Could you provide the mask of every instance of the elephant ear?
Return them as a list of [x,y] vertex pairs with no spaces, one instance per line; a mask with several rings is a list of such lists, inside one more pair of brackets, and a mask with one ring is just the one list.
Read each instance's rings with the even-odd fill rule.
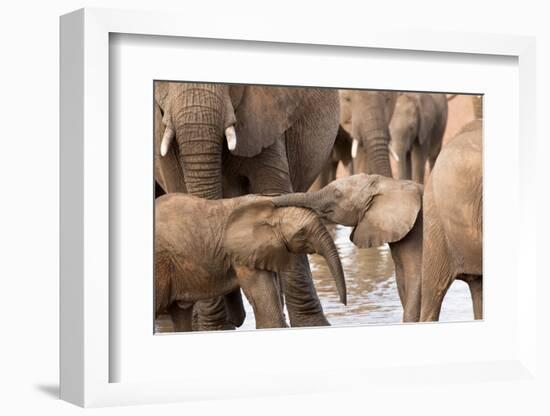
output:
[[306,93],[306,89],[298,88],[248,86],[243,90],[238,103],[234,102],[236,121],[235,127],[237,139],[237,147],[232,153],[239,156],[252,157],[258,154],[264,149],[272,145],[292,124],[299,116],[298,111]]
[[164,108],[166,107],[169,90],[169,84],[171,83],[164,81],[155,81],[154,86],[154,97],[157,104]]
[[292,230],[291,237],[286,240],[282,236],[280,223],[284,212],[287,208],[276,208],[271,201],[262,201],[241,207],[234,211],[228,220],[224,236],[224,247],[234,263],[252,268],[269,271],[278,271],[285,268],[292,255],[288,247],[289,243],[300,236],[301,231],[299,225]]
[[361,248],[367,248],[376,247],[384,244],[398,241],[402,239],[407,235],[414,225],[421,208],[422,198],[422,185],[415,185],[406,190],[394,190],[375,195],[373,200],[370,206],[351,234],[350,238],[355,245]]
[[419,121],[418,138],[421,145],[429,142],[433,133],[437,120],[438,109],[435,101],[431,94],[418,94],[418,101],[419,111],[418,113]]

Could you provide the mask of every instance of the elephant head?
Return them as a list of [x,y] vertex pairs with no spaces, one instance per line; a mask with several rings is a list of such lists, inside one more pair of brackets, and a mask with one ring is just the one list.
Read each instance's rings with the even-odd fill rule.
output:
[[[439,152],[447,121],[448,103],[446,94],[428,93],[405,93],[399,95],[390,124],[390,132],[391,138],[390,149],[396,156],[399,178],[404,179],[412,178],[422,182],[424,170],[414,163],[424,163],[428,157],[431,165],[434,162]],[[420,148],[425,149],[419,152],[425,152],[422,158],[418,152]]]
[[256,155],[279,139],[292,123],[303,96],[303,90],[298,88],[288,88],[156,81],[155,86],[155,97],[157,120],[155,134],[156,175],[161,187],[168,192],[178,191],[185,192],[208,199],[222,199],[222,153],[225,147],[237,156],[251,157]]
[[354,173],[374,173],[392,177],[389,159],[389,149],[390,135],[388,127],[393,111],[397,97],[397,92],[383,91],[340,90],[341,117],[340,122],[353,138],[352,153],[354,160]]
[[398,241],[404,238],[414,226],[421,207],[423,187],[415,182],[398,180],[376,175],[358,174],[336,180],[317,192],[288,194],[273,198],[273,202],[278,206],[300,206],[312,208],[328,221],[347,226],[353,226],[354,229],[350,237],[354,244],[362,248],[374,247]]
[[252,268],[278,272],[285,269],[292,255],[317,253],[325,258],[335,282],[342,303],[347,304],[346,286],[341,262],[336,248],[331,236],[323,224],[321,218],[311,209],[296,207],[277,208],[269,199],[260,202],[238,208],[229,216],[224,236],[224,246],[235,262]]

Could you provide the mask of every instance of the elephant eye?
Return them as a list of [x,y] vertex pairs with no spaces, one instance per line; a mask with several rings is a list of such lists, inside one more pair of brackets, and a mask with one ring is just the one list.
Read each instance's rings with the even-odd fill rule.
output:
[[343,195],[342,191],[338,189],[335,189],[334,194],[335,198],[341,198]]

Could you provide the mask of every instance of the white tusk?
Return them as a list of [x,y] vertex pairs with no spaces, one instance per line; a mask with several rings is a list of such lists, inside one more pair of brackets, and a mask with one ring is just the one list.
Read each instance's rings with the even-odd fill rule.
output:
[[232,125],[225,129],[225,134],[228,146],[228,149],[231,151],[235,150],[237,145],[237,138],[234,126]]
[[399,158],[395,151],[393,150],[391,146],[388,146],[389,150],[390,153],[393,158],[396,162],[399,162],[400,159]]
[[160,150],[161,157],[166,155],[173,140],[175,136],[175,132],[172,128],[166,127],[161,143]]
[[354,138],[352,142],[351,153],[352,158],[355,159],[357,155],[358,146],[359,144],[358,140]]

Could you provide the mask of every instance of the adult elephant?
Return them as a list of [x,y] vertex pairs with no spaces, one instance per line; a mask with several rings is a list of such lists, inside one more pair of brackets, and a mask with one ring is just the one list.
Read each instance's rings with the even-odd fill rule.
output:
[[411,179],[419,183],[424,182],[426,160],[432,170],[440,151],[447,122],[448,107],[446,94],[412,93],[403,93],[398,97],[390,124],[390,134],[391,138],[390,147],[396,156],[399,179]]
[[[155,87],[156,117],[155,141],[156,179],[165,192],[186,192],[206,199],[217,199],[250,193],[265,194],[278,194],[306,190],[311,185],[329,156],[336,136],[339,118],[338,96],[335,90],[321,89],[171,82],[156,82]],[[305,255],[296,257],[283,273],[282,284],[291,326],[310,326],[329,325],[313,285],[309,264]],[[199,304],[199,329],[225,329],[240,325],[244,317],[240,291],[236,291],[222,299],[216,298]]]
[[467,124],[443,149],[438,159],[426,188],[423,201],[424,209],[424,228],[421,306],[421,321],[438,321],[444,296],[454,280],[458,278],[467,282],[471,292],[475,319],[482,319],[482,198],[482,121],[478,119]]

